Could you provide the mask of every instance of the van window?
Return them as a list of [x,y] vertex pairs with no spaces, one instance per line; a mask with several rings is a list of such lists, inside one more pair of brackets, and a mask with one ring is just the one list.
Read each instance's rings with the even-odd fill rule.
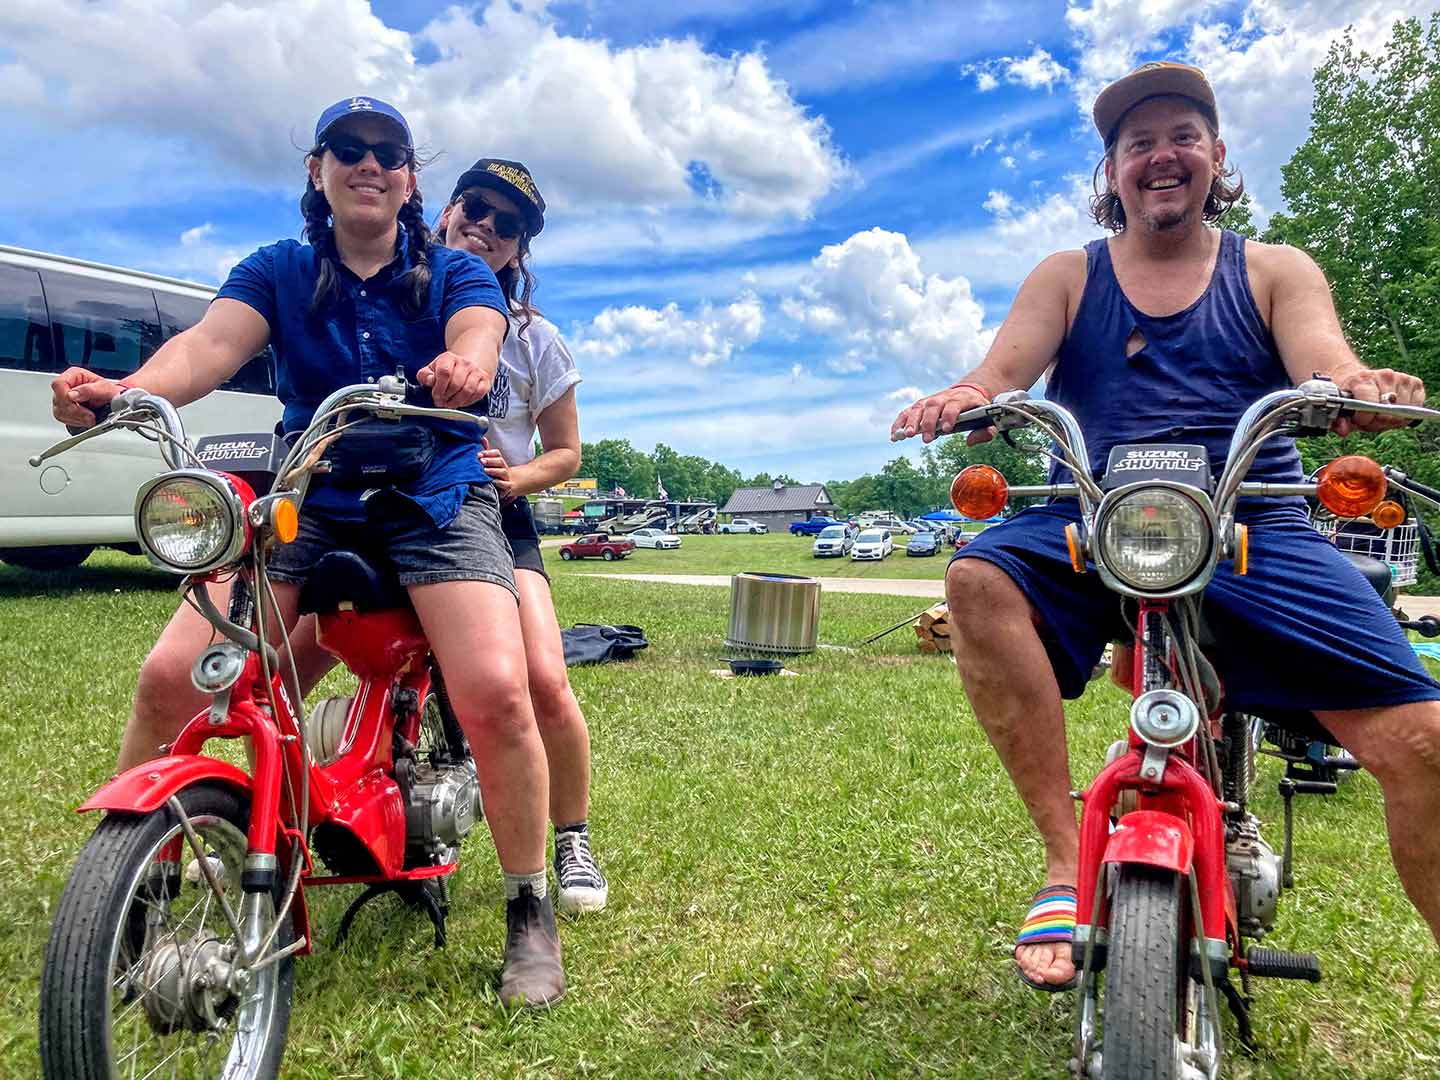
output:
[[[209,305],[209,300],[178,294],[156,291],[154,295],[160,315],[163,341],[200,322]],[[268,345],[263,351],[249,361],[222,386],[224,390],[263,394],[273,396],[275,389],[273,352]]]
[[56,369],[72,366],[84,367],[105,377],[119,379],[133,373],[160,345],[160,327],[153,297],[149,289],[89,277],[46,270],[41,274],[51,315]]
[[45,303],[38,271],[5,265],[0,265],[0,366],[33,371],[49,372],[53,370],[52,351]]

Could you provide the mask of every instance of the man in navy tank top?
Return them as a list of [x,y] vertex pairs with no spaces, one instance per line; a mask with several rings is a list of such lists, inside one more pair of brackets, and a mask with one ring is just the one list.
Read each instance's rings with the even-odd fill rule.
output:
[[[1096,221],[1114,235],[1046,258],[1024,282],[984,361],[957,383],[902,410],[892,428],[892,439],[947,434],[958,415],[1010,389],[1028,389],[1052,366],[1045,395],[1069,408],[1081,423],[1097,478],[1117,443],[1203,443],[1218,467],[1244,408],[1265,393],[1323,374],[1360,399],[1423,404],[1424,384],[1407,373],[1366,368],[1345,341],[1324,274],[1302,250],[1252,241],[1212,226],[1243,190],[1226,161],[1214,95],[1202,71],[1174,63],[1150,63],[1105,88],[1093,106],[1104,145],[1103,184],[1093,203]],[[1221,642],[1215,658],[1232,705],[1245,712],[1312,712],[1379,782],[1384,793],[1393,861],[1411,902],[1440,937],[1440,688],[1423,670],[1393,616],[1337,551],[1308,525],[1303,507],[1283,500],[1257,500],[1240,515],[1251,527],[1250,571],[1242,586],[1224,562],[1205,592],[1206,615]],[[1079,697],[1107,641],[1120,635],[1117,600],[1091,575],[1072,573],[1063,527],[1079,515],[1073,499],[1028,509],[977,537],[954,557],[946,579],[955,660],[971,704],[1046,843],[1046,878],[1017,934],[1015,957],[1020,978],[1041,990],[1067,989],[1076,981],[1070,954],[1078,848],[1061,699]],[[1270,439],[1249,479],[1301,480],[1299,456],[1291,439]],[[1356,423],[1369,431],[1391,425],[1374,417]]]

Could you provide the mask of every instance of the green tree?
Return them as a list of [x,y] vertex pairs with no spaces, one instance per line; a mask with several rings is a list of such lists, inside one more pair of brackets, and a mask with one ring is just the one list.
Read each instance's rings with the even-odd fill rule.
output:
[[1315,258],[1328,277],[1351,346],[1372,365],[1407,369],[1434,385],[1440,372],[1440,324],[1433,307],[1440,264],[1437,260],[1437,224],[1440,220],[1440,13],[1436,13],[1425,27],[1417,18],[1398,22],[1384,51],[1373,55],[1357,48],[1349,34],[1334,44],[1314,78],[1315,99],[1309,136],[1281,171],[1288,212],[1273,216],[1265,238],[1303,248]]

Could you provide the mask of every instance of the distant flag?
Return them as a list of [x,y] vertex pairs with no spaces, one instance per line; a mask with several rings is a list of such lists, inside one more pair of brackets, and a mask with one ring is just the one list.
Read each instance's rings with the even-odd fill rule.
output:
[[668,500],[668,494],[663,484],[663,480],[657,476],[657,482],[658,496],[659,500],[664,501]]

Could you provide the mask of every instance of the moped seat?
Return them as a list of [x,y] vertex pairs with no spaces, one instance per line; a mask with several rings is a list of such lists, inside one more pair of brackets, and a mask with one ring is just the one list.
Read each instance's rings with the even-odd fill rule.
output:
[[1392,588],[1392,576],[1389,565],[1380,559],[1350,551],[1341,551],[1347,559],[1366,579],[1378,596],[1385,597]]
[[381,567],[355,551],[335,550],[322,556],[302,588],[299,605],[300,613],[329,614],[346,610],[363,613],[392,609],[409,609],[411,605],[407,592],[388,567]]

